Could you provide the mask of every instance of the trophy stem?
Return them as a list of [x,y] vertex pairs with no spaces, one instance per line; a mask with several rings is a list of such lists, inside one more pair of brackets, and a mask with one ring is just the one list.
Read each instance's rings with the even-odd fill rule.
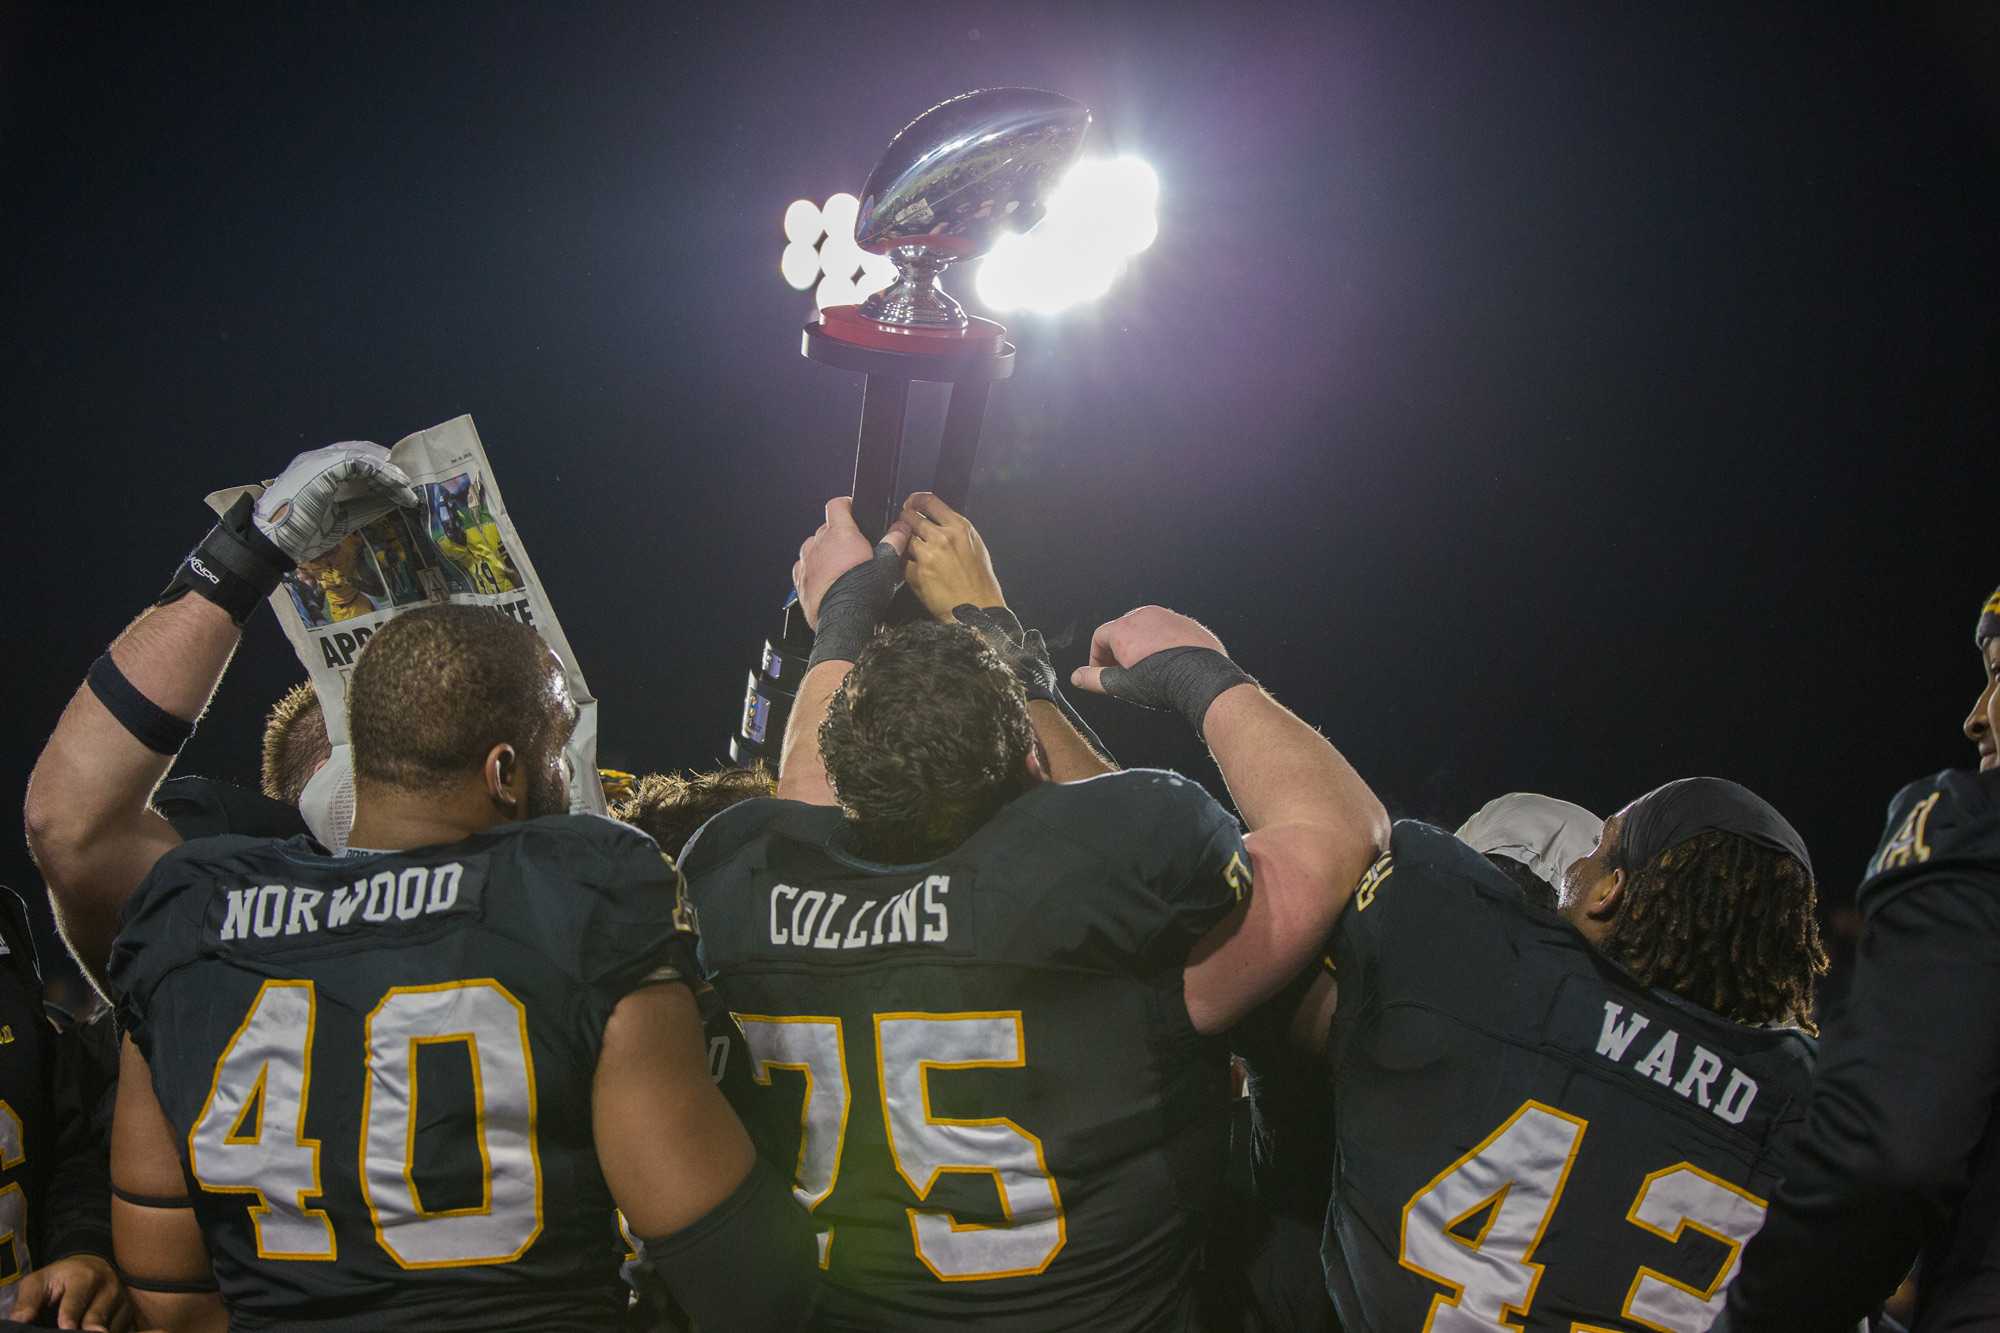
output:
[[969,322],[960,304],[941,289],[939,278],[954,259],[928,246],[911,244],[896,246],[887,252],[899,274],[896,283],[870,296],[860,309],[863,316],[886,325],[936,329],[965,329]]

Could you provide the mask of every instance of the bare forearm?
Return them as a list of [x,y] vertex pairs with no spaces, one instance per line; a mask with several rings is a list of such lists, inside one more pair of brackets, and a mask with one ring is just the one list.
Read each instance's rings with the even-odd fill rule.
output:
[[1319,833],[1330,861],[1324,868],[1341,885],[1353,884],[1387,845],[1390,827],[1386,811],[1368,786],[1328,740],[1253,684],[1242,684],[1217,695],[1203,720],[1203,732],[1236,805],[1251,831],[1296,825]]
[[1037,698],[1028,705],[1035,732],[1047,755],[1050,779],[1060,782],[1070,782],[1117,771],[1116,765],[1109,762],[1089,743],[1056,705]]
[[783,799],[830,806],[837,803],[820,753],[819,731],[832,697],[853,665],[843,660],[829,660],[811,668],[802,680],[789,720],[781,755],[777,795]]

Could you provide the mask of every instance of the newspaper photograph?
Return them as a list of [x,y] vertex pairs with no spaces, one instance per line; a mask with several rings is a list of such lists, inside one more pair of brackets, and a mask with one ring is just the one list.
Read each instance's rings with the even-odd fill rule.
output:
[[[411,607],[447,603],[483,606],[534,628],[562,662],[581,716],[567,748],[571,768],[570,809],[603,813],[606,807],[596,765],[597,704],[505,506],[494,472],[469,414],[402,438],[390,451],[391,460],[409,476],[422,500],[418,507],[392,510],[286,576],[269,600],[320,700],[334,757],[300,803],[330,802],[343,836],[352,816],[352,775],[346,705],[348,680],[358,652],[379,627]],[[229,488],[206,497],[211,508],[221,514],[243,493],[260,494],[261,486]]]

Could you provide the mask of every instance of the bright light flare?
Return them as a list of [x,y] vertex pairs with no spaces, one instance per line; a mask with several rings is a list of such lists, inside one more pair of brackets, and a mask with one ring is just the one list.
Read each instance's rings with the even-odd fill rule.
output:
[[975,284],[981,300],[996,311],[1023,309],[1046,315],[1105,295],[1131,258],[1147,249],[1157,237],[1158,178],[1150,166],[1134,156],[1079,161],[1051,194],[1043,221],[1031,233],[1005,235],[981,266]]
[[784,214],[784,229],[788,242],[780,258],[780,273],[790,286],[801,291],[815,288],[815,304],[820,308],[858,302],[895,281],[894,265],[885,257],[863,252],[854,241],[854,229],[858,219],[859,201],[853,194],[836,193],[821,206],[806,198],[794,201]]

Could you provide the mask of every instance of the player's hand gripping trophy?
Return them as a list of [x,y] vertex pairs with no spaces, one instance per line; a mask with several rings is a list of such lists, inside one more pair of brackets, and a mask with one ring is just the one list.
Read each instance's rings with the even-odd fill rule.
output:
[[[1006,232],[1025,232],[1042,220],[1049,196],[1076,157],[1092,117],[1087,106],[1054,93],[1029,88],[994,88],[967,93],[932,107],[896,134],[863,189],[854,238],[864,251],[887,256],[897,267],[897,281],[860,304],[820,310],[803,330],[805,357],[866,376],[852,487],[854,519],[870,541],[880,539],[912,485],[899,485],[898,471],[911,381],[942,382],[951,386],[931,490],[955,508],[964,508],[991,383],[1012,374],[1015,349],[998,323],[968,315],[938,282],[951,263],[986,255]],[[731,758],[742,765],[763,757],[774,765],[789,709],[811,648],[811,631],[789,603],[783,628],[750,678]]]

